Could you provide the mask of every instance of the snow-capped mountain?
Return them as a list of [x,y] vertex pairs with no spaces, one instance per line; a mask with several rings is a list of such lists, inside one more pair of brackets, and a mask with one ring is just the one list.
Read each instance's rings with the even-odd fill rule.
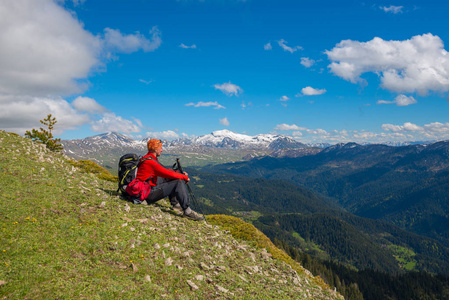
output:
[[[285,149],[302,149],[309,148],[307,145],[300,143],[289,137],[279,135],[267,134],[263,134],[252,136],[240,134],[227,130],[219,130],[203,136],[188,138],[184,138],[171,141],[163,141],[165,153],[175,155],[179,155],[181,153],[202,154],[208,158],[201,158],[206,160],[213,156],[215,161],[217,157],[230,155],[224,152],[231,150],[243,151],[242,156],[248,155],[253,156],[267,155],[274,151]],[[132,139],[116,132],[110,132],[102,134],[85,138],[86,139],[63,140],[64,152],[68,155],[77,159],[89,159],[94,160],[103,165],[108,164],[108,161],[112,161],[111,165],[115,164],[116,158],[126,153],[137,153],[140,155],[146,154],[146,143],[149,138],[138,140]],[[231,154],[234,159],[236,154]]]
[[[183,138],[171,141],[163,141],[165,150],[180,150],[197,152],[209,148],[243,150],[263,150],[270,151],[314,148],[343,147],[350,147],[355,145],[354,143],[330,145],[331,144],[320,144],[306,145],[286,136],[270,134],[261,134],[253,136],[236,133],[228,130],[219,130],[203,136],[188,138]],[[118,149],[123,152],[128,149],[135,152],[146,152],[146,143],[149,138],[139,140],[135,140],[119,133],[115,132],[110,132],[82,139],[66,140],[62,141],[65,151],[69,155],[75,156],[109,149]],[[419,142],[413,143],[391,143],[384,143],[382,144],[393,146],[400,146],[414,144],[420,144]]]
[[422,145],[434,143],[436,142],[435,140],[432,140],[428,141],[408,141],[404,142],[394,141],[383,142],[382,144],[390,146],[399,147],[403,146],[416,145]]
[[85,159],[92,160],[109,169],[112,170],[116,169],[117,157],[119,158],[126,153],[143,153],[146,149],[146,143],[132,139],[116,132],[110,132],[82,139],[66,140],[61,141],[64,148],[64,153],[69,156],[76,159]]
[[63,140],[62,144],[64,147],[64,151],[69,155],[73,153],[77,153],[79,154],[99,151],[105,149],[126,148],[145,149],[145,143],[142,141],[137,141],[118,133],[114,132],[106,133],[81,139],[67,140]]
[[190,145],[212,147],[243,149],[254,148],[258,149],[263,148],[269,148],[272,143],[278,140],[283,140],[288,139],[293,144],[297,142],[290,138],[279,135],[263,134],[252,136],[237,133],[227,130],[222,130],[218,131],[215,131],[209,134],[189,139],[181,139],[166,143],[168,147],[172,147]]

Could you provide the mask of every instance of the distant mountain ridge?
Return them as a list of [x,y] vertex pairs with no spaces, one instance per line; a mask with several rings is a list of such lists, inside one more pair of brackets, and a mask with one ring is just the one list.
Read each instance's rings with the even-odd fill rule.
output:
[[[275,134],[260,134],[255,136],[251,136],[237,133],[227,130],[219,130],[203,136],[187,138],[181,138],[171,141],[163,140],[164,146],[166,153],[176,155],[185,153],[196,154],[200,153],[221,156],[226,155],[222,152],[226,150],[244,151],[240,157],[234,155],[231,161],[240,160],[244,157],[248,158],[253,158],[258,156],[289,157],[299,157],[318,153],[323,149],[333,149],[333,147],[342,147],[342,145],[352,145],[353,143],[332,145],[325,143],[306,144],[299,142],[292,138],[287,136]],[[62,143],[66,154],[77,159],[92,159],[105,166],[115,164],[115,156],[129,152],[134,152],[142,154],[146,153],[146,143],[149,138],[136,140],[116,132],[109,132],[81,139],[63,140]],[[388,142],[384,145],[399,146],[417,144],[425,144],[426,142]],[[204,160],[208,160],[208,155],[198,158]],[[221,162],[229,162],[225,160]]]
[[[220,130],[199,137],[187,138],[182,138],[171,141],[163,140],[165,153],[171,155],[187,158],[191,165],[199,164],[218,163],[223,163],[245,159],[269,155],[273,152],[288,149],[292,151],[298,150],[300,152],[292,154],[294,157],[299,156],[318,153],[321,149],[308,146],[293,139],[282,135],[264,134],[253,136],[240,134],[227,130]],[[93,136],[82,139],[64,140],[62,142],[65,154],[76,159],[90,159],[112,170],[114,169],[119,157],[124,154],[129,152],[141,155],[146,153],[146,143],[149,138],[145,138],[140,140],[135,140],[119,133],[115,132],[110,132]],[[278,153],[276,156],[285,156]]]
[[[170,148],[180,146],[201,146],[223,148],[256,148],[254,149],[266,148],[275,150],[283,148],[306,148],[310,147],[291,138],[281,135],[263,134],[254,136],[250,136],[236,133],[228,130],[222,130],[220,131],[215,131],[209,134],[198,137],[177,139],[172,141],[163,140],[165,147]],[[65,147],[69,147],[73,145],[83,145],[92,147],[92,148],[105,146],[126,147],[145,148],[148,138],[137,140],[132,139],[122,134],[115,132],[110,132],[93,136],[82,139],[64,140],[62,142]]]
[[[187,146],[202,146],[222,148],[268,148],[274,150],[284,149],[325,148],[334,146],[328,143],[313,143],[307,144],[299,142],[288,136],[276,134],[261,134],[254,136],[236,133],[228,130],[220,130],[214,131],[209,134],[196,137],[175,139],[171,141],[163,140],[166,147]],[[117,132],[108,132],[105,133],[80,139],[66,140],[62,141],[64,145],[81,144],[88,145],[98,142],[103,145],[118,146],[123,146],[140,148],[145,145],[150,137],[138,140],[133,139]],[[384,142],[379,144],[398,147],[403,146],[434,143],[424,141],[418,142]],[[360,144],[367,145],[370,143]],[[344,143],[340,143],[342,146]]]

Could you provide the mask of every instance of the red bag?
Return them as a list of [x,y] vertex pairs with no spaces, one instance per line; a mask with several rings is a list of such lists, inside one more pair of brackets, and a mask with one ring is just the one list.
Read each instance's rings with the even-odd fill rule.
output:
[[132,197],[137,197],[141,199],[142,201],[146,199],[150,193],[151,189],[151,185],[147,182],[145,181],[141,181],[136,178],[130,182],[126,188],[126,192]]

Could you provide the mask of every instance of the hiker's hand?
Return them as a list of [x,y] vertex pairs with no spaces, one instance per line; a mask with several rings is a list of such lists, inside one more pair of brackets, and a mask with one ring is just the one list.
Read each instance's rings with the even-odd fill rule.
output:
[[184,175],[187,176],[187,180],[184,181],[187,183],[190,181],[190,178],[188,178],[188,173],[187,172],[183,172]]

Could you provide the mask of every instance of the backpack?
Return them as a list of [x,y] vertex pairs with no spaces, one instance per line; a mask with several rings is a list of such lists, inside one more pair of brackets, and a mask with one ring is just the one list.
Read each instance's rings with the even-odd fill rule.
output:
[[124,196],[130,196],[126,193],[126,189],[129,183],[135,179],[137,173],[137,169],[140,159],[138,155],[133,153],[129,153],[122,156],[119,161],[118,168],[118,175],[119,179],[118,184],[118,188],[117,192],[120,192]]

